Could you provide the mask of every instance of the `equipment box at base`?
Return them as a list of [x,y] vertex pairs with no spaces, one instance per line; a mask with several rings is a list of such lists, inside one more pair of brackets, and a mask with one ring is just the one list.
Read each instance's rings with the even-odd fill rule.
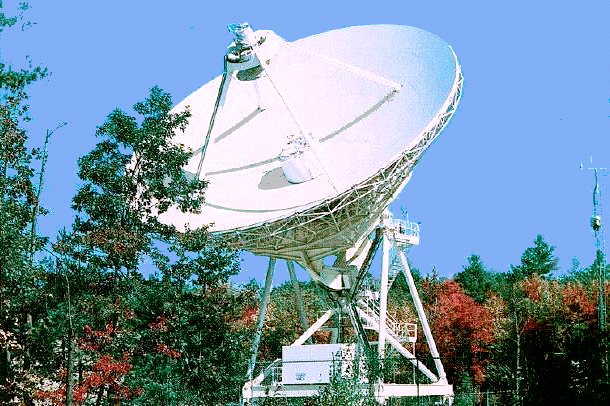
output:
[[354,358],[355,350],[355,344],[315,344],[311,345],[291,346],[284,346],[282,349],[282,382],[284,385],[289,384],[312,384],[329,383],[333,373],[339,373],[339,370],[344,375]]

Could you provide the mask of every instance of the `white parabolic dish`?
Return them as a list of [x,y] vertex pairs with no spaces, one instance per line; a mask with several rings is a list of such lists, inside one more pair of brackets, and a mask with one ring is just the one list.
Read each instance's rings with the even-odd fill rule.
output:
[[[256,54],[264,70],[248,77],[246,72],[233,72],[224,103],[218,111],[203,163],[201,177],[210,180],[201,214],[182,213],[175,207],[158,217],[161,222],[174,225],[180,230],[195,229],[208,225],[211,232],[221,236],[233,246],[261,254],[285,258],[303,258],[296,251],[316,248],[326,255],[337,249],[350,247],[370,229],[408,180],[412,170],[425,150],[435,139],[453,114],[461,94],[462,78],[459,65],[451,47],[434,35],[416,28],[386,25],[352,27],[332,31],[288,43],[270,31],[256,31]],[[176,135],[174,141],[196,151],[184,171],[196,174],[222,78],[219,76],[189,96],[174,108],[175,113],[189,106],[192,116],[185,131]],[[308,160],[301,163],[313,173],[313,179],[296,184],[288,180],[290,168],[282,168],[281,155],[291,151],[287,141],[304,136],[312,145]]]

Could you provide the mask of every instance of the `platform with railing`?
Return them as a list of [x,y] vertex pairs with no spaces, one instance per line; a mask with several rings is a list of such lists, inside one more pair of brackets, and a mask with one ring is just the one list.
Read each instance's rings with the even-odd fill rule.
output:
[[[330,379],[348,380],[352,383],[355,390],[359,387],[363,395],[370,390],[372,385],[378,397],[428,396],[444,396],[452,393],[452,386],[444,383],[436,383],[432,382],[404,357],[389,355],[378,363],[381,367],[375,372],[368,368],[364,358],[357,362],[353,359],[334,359],[310,361],[288,361],[280,359],[273,361],[261,362],[256,369],[257,377],[247,382],[242,391],[242,398],[246,400],[268,397],[302,398],[316,396],[320,394],[328,384],[332,384]],[[304,377],[299,381],[296,375],[292,376],[291,371],[317,371],[319,374]]]
[[420,236],[420,227],[419,223],[411,222],[404,220],[396,219],[392,219],[388,225],[386,225],[386,229],[391,232],[395,241],[399,246],[410,245],[418,245]]

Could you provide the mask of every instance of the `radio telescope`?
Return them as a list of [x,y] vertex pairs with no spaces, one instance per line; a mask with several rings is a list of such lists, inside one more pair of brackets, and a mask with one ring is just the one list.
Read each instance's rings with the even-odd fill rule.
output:
[[[349,353],[350,344],[335,342],[327,344],[305,344],[335,314],[348,315],[361,346],[369,352],[374,345],[383,363],[387,343],[410,361],[428,380],[427,384],[393,383],[381,377],[375,393],[380,403],[391,397],[452,395],[405,256],[410,247],[419,243],[419,225],[393,219],[386,209],[410,179],[412,170],[452,117],[462,92],[462,73],[452,48],[431,33],[412,27],[384,25],[350,27],[288,42],[270,30],[253,31],[247,23],[228,26],[236,38],[225,53],[223,74],[197,90],[173,109],[177,112],[189,107],[192,115],[185,131],[177,134],[173,140],[195,151],[184,171],[191,177],[209,180],[205,202],[199,214],[185,213],[174,207],[158,217],[161,222],[174,225],[179,230],[196,229],[209,225],[209,231],[231,246],[270,258],[247,380],[242,392],[243,403],[267,396],[305,397],[313,395],[329,382],[330,360],[337,352]],[[298,262],[334,300],[335,305],[310,327],[300,302],[299,315],[305,332],[295,343],[283,349],[283,357],[261,372],[255,372],[256,358],[270,295],[272,277],[277,258],[285,260],[299,298],[293,263]],[[423,332],[434,360],[436,374],[414,357],[417,325],[394,322],[387,313],[388,289],[398,271],[405,274]],[[374,254],[381,245],[384,249],[380,291],[361,290]],[[378,341],[371,342],[365,329],[376,331]],[[334,257],[334,265],[325,266],[324,258]]]

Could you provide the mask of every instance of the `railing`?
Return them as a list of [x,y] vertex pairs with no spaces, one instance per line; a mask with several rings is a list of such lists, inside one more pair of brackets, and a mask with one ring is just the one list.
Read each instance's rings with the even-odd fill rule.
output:
[[420,231],[420,227],[418,223],[411,222],[403,220],[397,219],[393,219],[391,229],[398,233],[406,235],[419,236]]
[[[284,361],[280,359],[270,362],[262,362],[263,367],[258,377],[251,381],[252,385],[246,384],[249,388],[256,387],[276,387],[288,384],[299,384],[298,378],[293,377],[287,382],[283,381],[284,376],[283,371],[286,367],[287,373],[298,370],[304,373],[302,384],[326,384],[331,381],[331,377],[336,376],[353,379],[362,383],[369,382],[370,365],[363,354],[359,356],[352,356],[345,358],[338,358],[326,360],[310,360]],[[428,384],[433,383],[412,364],[409,359],[395,353],[385,357],[379,365],[384,365],[375,375],[382,377],[384,382],[388,383],[409,384]],[[305,375],[314,372],[314,376]],[[421,362],[413,358],[417,362]]]
[[[415,342],[416,338],[417,327],[416,324],[396,321],[391,315],[386,313],[386,326],[389,331],[397,340],[402,341],[406,340],[410,342]],[[379,305],[375,299],[365,295],[364,297],[360,299],[359,303],[362,304],[362,309],[378,321],[380,316],[380,310]]]
[[276,385],[281,383],[281,371],[282,359],[277,359],[272,362],[259,362],[259,368],[256,369],[260,371],[252,381],[252,385]]

